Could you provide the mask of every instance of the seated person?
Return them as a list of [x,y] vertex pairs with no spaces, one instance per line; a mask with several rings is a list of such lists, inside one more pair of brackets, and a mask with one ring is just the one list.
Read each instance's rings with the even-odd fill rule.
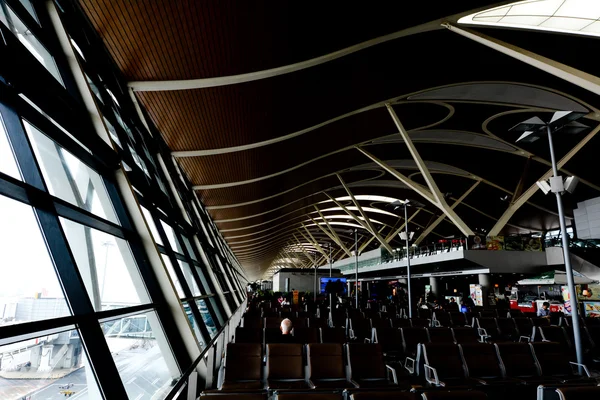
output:
[[549,318],[551,314],[549,302],[544,302],[542,306],[542,308],[538,309],[537,314],[538,318],[539,317]]
[[282,320],[280,327],[282,338],[282,343],[295,343],[293,335],[292,337],[292,332],[293,328],[292,321],[287,318]]

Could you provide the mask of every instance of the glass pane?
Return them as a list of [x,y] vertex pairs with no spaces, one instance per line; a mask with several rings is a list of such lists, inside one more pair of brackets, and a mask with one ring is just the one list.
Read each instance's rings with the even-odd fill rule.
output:
[[127,392],[129,399],[142,399],[153,400],[163,398],[181,374],[172,356],[170,349],[155,312],[148,312],[139,314],[111,320],[101,323],[107,343],[119,372],[119,374]]
[[32,207],[0,195],[0,219],[2,228],[0,230],[0,326],[31,321],[56,318],[71,314],[55,271],[53,263],[48,253],[44,239],[41,233],[35,216]]
[[22,180],[16,161],[3,124],[1,117],[0,120],[0,171],[16,179]]
[[0,346],[1,373],[0,386],[0,399],[60,399],[68,397],[74,399],[94,399],[101,398],[92,370],[88,366],[88,361],[77,330],[71,330],[58,333],[54,333],[23,341]]
[[222,326],[224,325],[224,321],[220,311],[217,305],[217,301],[216,301],[215,297],[211,297],[209,300],[216,315],[219,322],[219,325]]
[[163,242],[158,232],[152,216],[148,210],[142,206],[141,205],[142,212],[145,218],[150,230],[151,234],[153,238],[156,243],[162,246],[164,246]]
[[33,5],[30,0],[19,0],[20,2],[26,9],[35,20],[39,23],[39,21],[37,18],[37,16],[34,8]]
[[111,138],[122,150],[123,148],[119,139],[116,131],[114,127],[107,119],[103,117],[103,120]]
[[32,144],[48,189],[51,194],[107,220],[117,224],[119,223],[101,176],[78,159],[42,133],[35,127],[24,121],[24,125]]
[[64,86],[60,74],[53,58],[43,45],[39,41],[16,14],[8,7],[0,7],[0,20],[16,35],[18,39],[25,47],[54,77],[60,84]]
[[198,327],[198,325],[194,316],[191,310],[189,302],[183,302],[183,307],[186,314],[196,336],[199,345],[201,349],[202,350],[205,346],[205,342],[203,337]]
[[179,298],[185,298],[185,296],[178,278],[174,271],[173,266],[168,256],[164,254],[161,254],[169,275],[174,285]]
[[61,223],[67,237],[70,247],[87,290],[94,307],[98,311],[131,306],[149,302],[149,298],[129,246],[126,241],[95,229],[74,222],[60,217]]
[[196,300],[196,303],[200,312],[201,316],[210,335],[212,339],[217,335],[218,331],[212,318],[209,312],[206,302],[202,299],[200,300]]
[[193,296],[198,296],[202,295],[197,283],[192,274],[189,264],[180,260],[178,260],[178,262],[181,268],[186,281],[191,291]]
[[186,236],[182,236],[183,240],[187,250],[190,255],[192,259],[197,261],[197,258],[190,241]]
[[173,251],[183,254],[182,248],[180,243],[178,239],[177,240],[176,235],[172,227],[165,223],[165,222],[161,220],[161,224],[166,234]]

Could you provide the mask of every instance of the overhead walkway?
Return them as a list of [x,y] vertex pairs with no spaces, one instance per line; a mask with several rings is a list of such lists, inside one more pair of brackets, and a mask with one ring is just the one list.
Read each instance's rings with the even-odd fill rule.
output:
[[[535,252],[529,251],[501,251],[469,250],[460,247],[449,250],[440,251],[411,256],[412,277],[422,277],[469,274],[498,273],[537,273],[540,268],[551,264],[552,260],[548,260],[546,252],[542,251]],[[406,257],[396,258],[381,249],[377,249],[361,254],[358,258],[358,272],[360,277],[376,276],[380,279],[387,276],[399,278],[406,277],[406,270],[407,262]],[[333,269],[338,269],[345,275],[354,276],[356,269],[356,261],[354,257],[347,257],[332,264]],[[327,264],[318,268],[329,268]]]

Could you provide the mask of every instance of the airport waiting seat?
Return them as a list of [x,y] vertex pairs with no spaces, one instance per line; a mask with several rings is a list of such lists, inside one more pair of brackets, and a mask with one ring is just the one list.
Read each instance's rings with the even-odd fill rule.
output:
[[313,388],[320,389],[338,389],[355,388],[359,386],[347,378],[346,373],[346,369],[343,356],[343,345],[338,343],[324,343],[322,344],[308,344],[307,349],[309,383]]
[[244,315],[243,320],[243,324],[242,326],[246,328],[258,328],[263,329],[264,325],[263,319],[259,316],[253,315]]
[[483,310],[479,312],[479,316],[482,318],[497,318],[498,316],[498,314],[496,310],[494,309],[492,310]]
[[281,320],[282,322],[283,318],[277,316],[275,317],[270,317],[264,318],[265,322],[264,323],[264,327],[267,328],[277,328],[279,329],[281,325]]
[[391,323],[390,319],[386,318],[377,318],[375,319],[371,319],[371,324],[373,328],[385,328],[393,326],[391,324]]
[[319,318],[315,317],[309,317],[308,320],[308,327],[313,328],[324,328],[329,327],[328,316]]
[[201,400],[268,400],[268,393],[222,393],[202,393],[199,398]]
[[381,346],[384,356],[389,361],[404,361],[404,352],[402,332],[398,329],[394,328],[374,328],[374,341]]
[[402,333],[403,350],[405,357],[409,357],[413,359],[417,359],[418,346],[422,343],[429,343],[429,337],[426,328],[416,327],[411,328],[402,328],[400,329]]
[[505,371],[506,376],[518,379],[529,385],[536,385],[552,383],[557,383],[560,381],[555,378],[549,377],[543,377],[533,350],[528,343],[495,343],[497,353],[502,361]]
[[476,329],[468,327],[459,327],[457,328],[451,328],[452,334],[453,332],[455,342],[459,344],[466,343],[479,343],[481,338]]
[[[390,367],[388,368],[385,363],[382,348],[379,344],[357,343],[348,343],[346,346],[347,362],[350,367],[351,374],[350,379],[358,384],[361,389],[366,388],[373,388],[398,387],[397,376],[392,381],[388,378]],[[403,388],[410,389],[409,382],[405,382],[406,386]]]
[[436,391],[426,391],[422,393],[422,399],[425,400],[486,400],[487,396],[484,392],[472,390],[456,390],[446,391],[438,390]]
[[344,400],[343,393],[320,393],[316,392],[306,393],[284,393],[279,393],[273,398],[276,400]]
[[296,313],[292,311],[280,311],[279,314],[280,319],[282,319],[286,318],[291,319],[296,317]]
[[391,326],[395,328],[413,327],[410,319],[406,318],[392,318],[391,321]]
[[517,379],[507,378],[504,373],[502,366],[502,362],[497,353],[494,344],[463,344],[459,345],[468,373],[469,378],[477,380],[482,385],[498,385],[517,384],[521,382]]
[[255,343],[262,344],[263,330],[259,328],[255,328],[237,327],[235,331],[235,343]]
[[476,327],[481,330],[485,330],[485,332],[488,336],[489,340],[494,341],[502,340],[502,335],[501,337],[500,331],[497,324],[496,318],[481,317],[476,319]]
[[500,333],[502,339],[508,341],[519,341],[519,333],[513,318],[497,318],[496,320]]
[[536,318],[531,318],[532,323],[534,327],[540,327],[551,326],[551,322],[548,318],[544,318],[534,317]]
[[513,317],[513,319],[517,328],[517,331],[519,335],[519,337],[527,337],[531,340],[533,333],[533,329],[534,327],[532,322],[530,318],[520,318]]
[[364,342],[366,340],[371,341],[372,337],[371,319],[349,319],[349,336],[352,340]]
[[452,324],[452,320],[449,313],[445,311],[441,310],[435,310],[433,313],[433,320],[438,321],[434,324],[441,326],[442,327],[450,327]]
[[266,378],[267,388],[271,390],[311,389],[305,376],[303,351],[304,345],[300,344],[268,344],[266,352],[267,365],[266,372]]
[[456,327],[460,327],[464,326],[469,325],[467,318],[465,314],[466,313],[458,312],[449,312],[449,314],[451,321],[451,325]]
[[293,327],[309,327],[309,323],[307,318],[301,317],[293,317],[289,319],[292,321]]
[[421,396],[417,394],[409,392],[405,392],[393,391],[394,392],[386,391],[369,390],[365,391],[353,392],[349,395],[349,400],[421,400]]
[[455,343],[455,339],[452,332],[450,328],[444,327],[439,327],[437,328],[427,328],[427,332],[429,337],[429,341],[432,343],[448,343],[453,344]]
[[557,388],[556,391],[558,394],[560,400],[573,400],[592,399],[596,399],[600,398],[600,387],[596,386],[584,386],[580,387],[569,387]]
[[224,369],[222,374],[223,380],[220,389],[227,391],[242,391],[263,389],[262,376],[262,344],[238,343],[229,343],[226,349]]
[[280,328],[264,328],[264,344],[275,343],[297,343],[293,335],[283,335]]
[[347,341],[346,336],[346,332],[344,328],[340,327],[333,328],[321,328],[321,343],[336,343],[343,344]]
[[530,344],[533,350],[539,365],[542,375],[546,377],[553,377],[558,379],[563,383],[586,383],[591,381],[595,382],[595,379],[589,378],[589,374],[584,371],[584,376],[578,375],[578,368],[571,363],[575,361],[574,354],[559,343],[551,342],[535,342]]
[[411,322],[412,327],[420,327],[424,328],[432,326],[431,325],[431,319],[421,318],[413,318],[412,317]]
[[[346,327],[347,317],[344,311],[342,310],[334,310],[334,311],[331,316],[331,320],[333,327]],[[323,318],[323,315],[321,315],[321,318]]]
[[311,343],[320,343],[321,341],[320,333],[319,328],[315,328],[295,327],[293,330],[293,335],[295,338],[296,343],[306,344]]
[[520,310],[516,309],[509,309],[507,312],[507,317],[512,318],[525,318],[525,317],[524,313]]
[[459,347],[459,345],[449,344],[438,344],[426,343],[421,346],[423,355],[424,367],[424,373],[427,384],[434,387],[455,387],[468,388],[473,386],[476,382],[468,378]]
[[541,335],[542,340],[546,342],[556,342],[569,349],[572,348],[572,344],[568,337],[567,333],[563,327],[553,326],[548,326],[544,327],[539,327],[539,331]]

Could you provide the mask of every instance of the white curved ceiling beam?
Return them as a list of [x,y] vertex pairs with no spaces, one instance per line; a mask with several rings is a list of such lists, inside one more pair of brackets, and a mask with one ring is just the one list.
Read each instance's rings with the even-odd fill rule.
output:
[[[442,214],[424,230],[414,242],[418,246],[424,238],[428,235],[446,218],[446,214]],[[451,205],[451,208],[454,209],[481,183],[481,181],[477,181]]]
[[[595,120],[600,120],[599,110],[591,105],[573,96],[553,89],[535,85],[506,81],[473,81],[439,86],[425,89],[384,100],[362,108],[349,112],[304,129],[264,141],[229,147],[212,149],[176,151],[172,152],[173,157],[196,157],[216,155],[248,150],[274,144],[297,137],[351,116],[382,107],[387,103],[398,105],[420,103],[436,104],[448,108],[451,112],[442,120],[413,130],[423,130],[438,125],[453,116],[454,108],[447,102],[487,104],[507,106],[507,103],[499,103],[489,100],[480,99],[475,101],[470,101],[457,98],[432,98],[430,93],[455,87],[471,85],[499,85],[530,88],[549,92],[578,103],[595,112]],[[531,108],[532,104],[511,104],[515,107]],[[536,96],[524,96],[528,98]]]
[[470,11],[445,18],[432,21],[413,27],[405,29],[369,40],[360,43],[334,52],[311,59],[292,64],[269,69],[242,74],[218,77],[198,79],[157,81],[130,81],[127,85],[135,91],[169,91],[198,89],[231,85],[271,78],[299,71],[326,63],[368,48],[397,39],[421,33],[439,29],[442,21],[450,19],[454,20],[473,12]]
[[596,94],[600,96],[600,78],[535,53],[499,40],[484,34],[465,28],[460,28],[449,23],[444,23],[443,26],[450,30],[462,36],[527,64],[557,77],[577,86]]

